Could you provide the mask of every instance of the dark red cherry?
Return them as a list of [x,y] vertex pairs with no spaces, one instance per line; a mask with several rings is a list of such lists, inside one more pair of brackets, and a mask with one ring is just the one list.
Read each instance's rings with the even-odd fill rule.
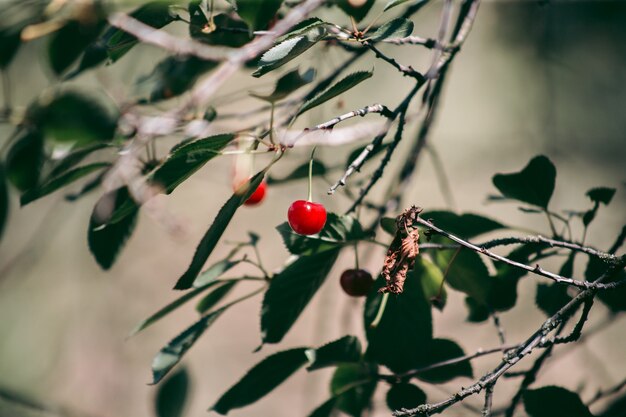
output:
[[341,286],[348,295],[356,297],[363,296],[368,294],[374,282],[374,280],[368,271],[361,269],[348,269],[341,274],[340,281]]
[[311,235],[319,233],[324,227],[326,220],[326,210],[322,204],[312,202],[304,200],[297,200],[290,205],[288,212],[288,222],[294,232],[303,235]]

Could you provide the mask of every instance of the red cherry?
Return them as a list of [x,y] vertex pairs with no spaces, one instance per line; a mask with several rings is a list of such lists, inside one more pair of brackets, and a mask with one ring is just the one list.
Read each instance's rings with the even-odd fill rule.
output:
[[244,205],[249,206],[257,205],[258,204],[264,200],[267,189],[267,183],[264,181],[262,181],[257,188],[251,195],[244,203]]
[[324,227],[326,220],[326,210],[322,204],[312,202],[303,200],[297,200],[290,205],[288,212],[288,222],[294,232],[303,235],[311,235],[319,233]]
[[340,281],[341,286],[348,295],[356,297],[363,296],[368,294],[374,282],[374,280],[368,271],[361,269],[348,269],[341,274]]

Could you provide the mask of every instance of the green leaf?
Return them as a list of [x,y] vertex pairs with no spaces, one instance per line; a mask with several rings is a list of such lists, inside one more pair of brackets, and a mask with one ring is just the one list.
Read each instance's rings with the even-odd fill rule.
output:
[[332,397],[322,404],[310,413],[307,417],[330,417],[335,408],[336,404],[338,400],[338,397]]
[[24,28],[31,24],[40,22],[43,18],[44,12],[49,2],[48,0],[33,0],[29,1],[21,0],[15,0],[2,3],[2,18],[0,21],[0,69],[4,69],[10,64],[21,44],[21,33]]
[[393,411],[405,408],[408,409],[412,409],[422,404],[426,403],[426,394],[419,388],[415,385],[410,383],[398,383],[392,385],[386,395],[386,402],[389,409]]
[[211,45],[227,46],[229,47],[238,48],[244,45],[253,39],[253,37],[249,30],[245,22],[233,18],[227,14],[218,14],[213,17],[215,27],[212,31],[205,15],[199,6],[201,0],[194,0],[189,5],[189,12],[191,20],[189,27],[189,33],[192,38],[198,41]]
[[397,18],[385,23],[381,26],[373,33],[368,37],[372,41],[378,41],[383,40],[389,38],[403,38],[408,36],[412,33],[414,26],[413,22],[407,19],[401,18]]
[[2,236],[7,222],[9,210],[9,192],[6,179],[4,167],[0,162],[0,239]]
[[[457,377],[464,377],[473,378],[473,373],[470,361],[464,361],[444,366],[418,373],[417,378],[430,383],[443,383],[451,380]],[[435,339],[431,342],[429,352],[422,357],[422,362],[419,367],[423,367],[460,357],[465,356],[465,353],[461,347],[453,341],[445,339]]]
[[[527,271],[512,266],[502,262],[496,262],[495,265],[497,273],[491,280],[491,288],[489,289],[488,304],[492,309],[499,311],[505,311],[510,309],[516,304],[517,298],[517,286],[519,279],[526,275]],[[523,263],[528,263],[532,254],[537,257],[542,246],[532,245],[522,245],[510,252],[506,257],[512,260]]]
[[532,159],[520,172],[507,174],[496,174],[493,178],[493,183],[503,196],[543,208],[547,209],[550,200],[554,190],[556,174],[556,169],[552,162],[545,156],[537,156]]
[[268,394],[282,383],[305,364],[307,360],[305,353],[306,348],[296,348],[273,354],[257,364],[238,382],[219,398],[211,410],[223,415],[227,414],[230,410],[251,404]]
[[605,205],[609,204],[615,194],[616,190],[615,188],[601,187],[591,188],[588,192],[587,190],[586,196],[590,198],[594,203],[601,203]]
[[259,67],[252,75],[255,77],[259,77],[281,66],[294,59],[316,44],[316,43],[324,38],[327,32],[325,28],[321,26],[317,26],[308,30],[302,34],[288,39],[277,44],[263,54],[258,63]]
[[47,138],[63,143],[69,143],[80,146],[94,142],[110,141],[114,136],[119,116],[119,112],[114,102],[105,95],[70,89],[61,89],[49,96],[44,96],[28,108],[26,117],[30,122],[37,125],[44,133]]
[[307,32],[311,29],[321,26],[324,26],[328,23],[316,17],[311,17],[300,22],[295,25],[286,33],[277,40],[279,42],[301,35]]
[[193,345],[196,341],[217,319],[226,310],[222,308],[202,317],[197,321],[173,339],[164,347],[160,351],[153,360],[152,365],[153,380],[151,384],[156,384],[180,361],[182,357]]
[[[105,61],[109,63],[114,63],[123,56],[139,42],[137,38],[122,30],[109,25],[102,35],[88,46],[83,55],[77,69],[66,77],[71,79],[85,70],[100,64]],[[139,21],[154,28],[159,29],[174,21],[174,16],[170,12],[170,5],[177,2],[161,1],[154,1],[145,4],[133,11],[130,16]]]
[[493,231],[505,228],[505,226],[498,222],[483,216],[471,213],[458,214],[448,211],[431,211],[421,213],[420,217],[430,220],[437,226],[449,232],[467,239]]
[[373,75],[373,71],[360,71],[350,74],[326,90],[315,97],[304,103],[298,111],[298,115],[302,114],[307,111],[343,93],[369,78]]
[[334,3],[343,11],[348,15],[352,17],[358,22],[362,20],[367,14],[371,8],[375,4],[375,0],[366,0],[362,2],[356,2],[348,0],[333,0],[332,2]]
[[49,178],[54,178],[64,173],[75,166],[93,153],[102,149],[109,148],[111,145],[107,143],[97,143],[76,149],[66,155],[61,159],[55,162],[54,166],[50,172]]
[[527,413],[532,417],[553,417],[557,416],[578,417],[592,417],[593,415],[583,403],[577,394],[560,387],[554,386],[548,386],[532,390],[526,390],[523,394],[524,405]]
[[296,234],[291,228],[287,222],[283,223],[276,228],[282,236],[284,244],[290,253],[298,255],[305,254],[312,254],[334,249],[363,239],[367,237],[360,224],[355,218],[349,215],[338,215],[334,213],[328,213],[326,223],[318,235],[307,236]]
[[289,264],[279,273],[272,278],[268,289],[264,296],[261,313],[261,330],[263,343],[279,343],[287,332],[295,322],[324,281],[338,257],[339,249],[335,249],[311,255],[299,257]]
[[298,67],[279,78],[272,93],[268,95],[262,95],[254,93],[249,93],[254,97],[273,103],[284,98],[301,87],[311,82],[314,78],[316,73],[315,69],[311,68],[301,74]]
[[395,236],[397,229],[397,225],[396,220],[395,218],[387,217],[383,217],[380,221],[381,228],[391,236]]
[[148,90],[149,102],[155,102],[172,98],[184,93],[193,86],[198,78],[205,73],[213,69],[217,66],[217,62],[202,60],[196,57],[190,56],[169,56],[158,63],[149,75],[144,76],[138,79],[137,83],[143,91]]
[[95,2],[88,5],[84,11],[89,18],[77,20],[70,20],[62,27],[52,34],[48,47],[48,57],[51,68],[56,75],[60,75],[75,62],[84,51],[97,37],[105,25],[105,21],[103,17],[104,12],[101,3]]
[[468,249],[462,248],[460,249],[448,249],[436,251],[434,255],[434,261],[441,270],[448,271],[446,281],[451,287],[468,295],[483,304],[488,304],[488,297],[493,281],[489,276],[488,270],[480,256],[476,253]]
[[307,349],[305,353],[308,359],[308,365],[307,370],[311,371],[331,366],[335,366],[346,363],[352,363],[359,362],[361,355],[361,345],[357,337],[351,336],[344,336],[344,337],[324,345],[316,349]]
[[134,229],[139,210],[136,210],[119,222],[114,224],[102,224],[99,211],[99,208],[111,205],[118,207],[128,196],[128,192],[126,188],[121,189],[105,194],[96,205],[91,217],[88,230],[88,245],[92,254],[100,266],[105,270],[110,269]]
[[[602,291],[598,292],[597,296],[613,313],[624,311],[626,311],[626,286],[623,285],[609,291]],[[585,277],[587,281],[594,281],[608,271],[609,267],[610,266],[597,257],[589,256],[589,260],[585,272]],[[626,279],[626,271],[623,269],[613,272],[609,278],[604,280],[605,283],[618,281],[622,279]]]
[[374,289],[368,294],[364,311],[364,319],[366,334],[369,345],[366,352],[366,357],[386,366],[395,373],[400,373],[416,368],[421,362],[423,357],[429,350],[429,346],[432,339],[432,325],[431,306],[424,293],[418,277],[410,273],[406,280],[403,293],[399,295],[389,295],[381,320],[374,329],[371,325],[378,312],[383,296],[376,291],[385,285],[384,278],[380,275],[374,284]]
[[21,191],[25,191],[37,185],[45,158],[43,136],[39,130],[33,130],[27,129],[18,133],[18,138],[9,150],[6,159],[6,174],[8,181]]
[[567,286],[556,283],[550,284],[543,284],[541,283],[537,285],[537,291],[535,301],[538,307],[549,317],[553,316],[558,311],[573,298],[567,294]]
[[223,298],[227,296],[234,287],[239,281],[235,280],[235,281],[226,282],[213,290],[200,300],[196,306],[196,311],[202,314],[208,311],[220,302]]
[[185,144],[173,151],[162,165],[155,171],[151,177],[152,182],[161,185],[166,193],[169,194],[177,187],[217,155],[235,138],[235,134],[222,134],[209,137]]
[[425,297],[436,309],[443,310],[447,300],[447,292],[443,283],[443,274],[440,269],[425,257],[416,257],[413,275],[414,277],[420,280]]
[[62,174],[35,188],[31,188],[22,195],[20,201],[22,206],[54,192],[61,188],[66,186],[94,172],[110,167],[112,165],[107,162],[100,162],[82,166],[77,168],[72,169]]
[[156,412],[158,417],[182,417],[189,391],[190,382],[188,373],[185,368],[181,368],[162,383],[157,392],[156,401]]
[[187,289],[192,286],[198,274],[215,247],[238,208],[247,200],[261,183],[268,168],[259,172],[248,181],[240,186],[219,211],[213,222],[201,240],[195,252],[190,265],[177,282],[174,289]]
[[375,376],[377,372],[377,365],[368,363],[361,363],[359,364],[347,364],[339,366],[333,375],[331,382],[331,393],[337,397],[337,401],[335,405],[338,409],[351,416],[356,417],[360,417],[364,409],[368,408],[371,402],[377,383]]
[[247,24],[251,31],[259,30],[263,30],[267,28],[269,23],[275,16],[282,3],[282,0],[235,0],[236,3],[237,13]]
[[[282,178],[268,177],[267,184],[281,184],[301,179],[308,178],[309,162],[306,162],[293,170],[290,174]],[[323,163],[316,159],[313,159],[312,170],[312,176],[322,176],[327,173],[327,168]]]
[[486,321],[490,317],[490,312],[488,307],[480,303],[471,297],[465,297],[465,303],[468,310],[468,314],[467,321],[477,323]]
[[210,288],[222,282],[217,280],[220,276],[241,261],[232,261],[228,258],[218,262],[210,267],[200,275],[194,284],[194,289],[186,293],[138,324],[130,334],[132,336],[148,327],[178,308],[201,293]]

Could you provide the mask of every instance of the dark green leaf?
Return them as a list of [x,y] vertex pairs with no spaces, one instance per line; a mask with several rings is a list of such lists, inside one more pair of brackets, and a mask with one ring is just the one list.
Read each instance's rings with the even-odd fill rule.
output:
[[208,311],[216,305],[225,297],[226,297],[238,282],[237,280],[233,281],[227,282],[219,286],[209,293],[204,297],[200,300],[196,306],[196,311],[202,314]]
[[272,93],[268,95],[262,95],[254,93],[250,95],[269,102],[275,102],[285,98],[287,96],[301,87],[311,82],[315,76],[316,71],[312,68],[301,74],[298,67],[279,78]]
[[35,188],[31,188],[22,195],[20,201],[22,206],[27,204],[44,196],[54,192],[61,188],[94,172],[110,167],[111,164],[107,162],[100,162],[87,165],[72,169],[62,174]]
[[554,386],[548,386],[532,390],[526,390],[523,395],[524,404],[526,412],[532,417],[554,417],[558,416],[569,417],[592,417],[593,415],[583,403],[577,394],[560,387]]
[[466,307],[468,308],[468,314],[467,321],[476,323],[485,321],[489,318],[490,314],[489,308],[470,297],[466,297],[465,300]]
[[324,27],[320,26],[316,26],[308,30],[302,34],[288,39],[277,44],[263,54],[258,63],[259,67],[252,75],[255,77],[259,77],[283,65],[299,56],[326,36],[326,31]]
[[66,201],[70,201],[71,202],[76,201],[86,195],[98,188],[101,184],[104,177],[106,173],[106,170],[91,180],[85,183],[78,191],[67,194],[65,196]]
[[311,17],[300,22],[295,25],[284,35],[277,39],[279,43],[290,38],[301,35],[314,28],[320,26],[326,25],[326,22],[316,17]]
[[318,235],[307,236],[296,234],[286,222],[276,227],[283,239],[284,244],[290,253],[298,255],[318,253],[329,250],[335,249],[341,246],[363,239],[367,236],[359,222],[353,217],[349,215],[344,215],[340,216],[333,213],[328,213],[326,223],[322,231]]
[[88,243],[90,251],[100,266],[105,270],[111,267],[134,229],[139,210],[136,210],[119,222],[114,224],[102,224],[102,211],[107,207],[117,207],[128,198],[128,192],[126,188],[121,189],[105,194],[96,205],[92,214],[89,225],[88,234]]
[[537,291],[535,301],[538,307],[549,317],[553,316],[558,311],[573,298],[567,294],[567,286],[556,283],[548,284],[541,284],[543,283],[537,285]]
[[310,413],[307,417],[330,417],[335,408],[338,398],[336,397],[332,397],[322,404]]
[[[626,311],[626,286],[623,285],[609,291],[602,291],[598,292],[597,297],[613,312],[617,312]],[[596,280],[609,270],[609,265],[607,264],[597,257],[589,256],[589,260],[585,272],[586,281],[594,281]],[[605,283],[618,281],[622,279],[626,279],[626,272],[623,268],[612,273],[609,278],[604,280]]]
[[609,405],[597,416],[602,417],[624,417],[624,410],[626,410],[626,393],[620,395],[616,398],[610,401]]
[[0,162],[0,238],[2,237],[6,224],[8,218],[9,206],[9,192],[7,184],[6,179],[4,168]]
[[391,386],[386,396],[386,402],[389,409],[393,411],[405,408],[408,409],[412,409],[426,402],[426,394],[419,388],[415,385],[410,383],[399,383]]
[[[432,383],[443,383],[451,380],[457,377],[466,377],[473,378],[473,373],[470,361],[465,361],[440,367],[418,373],[417,377],[422,380]],[[460,357],[465,356],[463,349],[453,341],[445,339],[434,339],[430,345],[430,349],[428,353],[422,357],[422,362],[420,367],[423,367]]]
[[190,382],[187,370],[185,368],[181,368],[162,383],[157,392],[156,401],[156,411],[158,417],[182,417],[189,391]]
[[413,22],[407,19],[402,18],[398,18],[390,21],[386,23],[381,26],[373,33],[368,38],[373,41],[378,41],[389,38],[403,38],[411,35],[414,26]]
[[267,28],[269,23],[273,19],[281,5],[283,0],[235,0],[238,15],[246,22],[251,31],[259,30],[263,30]]
[[588,190],[586,194],[594,203],[602,203],[607,206],[611,201],[616,191],[615,188],[602,187],[599,187]]
[[54,167],[50,173],[49,178],[54,178],[67,171],[82,161],[88,156],[95,152],[110,146],[110,144],[104,143],[95,143],[95,144],[79,148],[69,153],[55,163]]
[[6,174],[8,181],[21,191],[25,191],[37,185],[45,158],[44,149],[44,141],[41,132],[37,130],[24,130],[18,134],[18,138],[9,150],[6,159]]
[[52,35],[48,47],[48,55],[50,66],[55,74],[60,75],[75,62],[84,51],[98,36],[105,24],[101,3],[95,2],[85,8],[86,18],[79,20],[70,20],[62,27]]
[[48,0],[16,0],[7,2],[2,5],[2,18],[0,21],[0,70],[9,65],[15,55],[21,44],[21,33],[24,28],[29,25],[41,21],[45,10],[49,2]]
[[205,286],[205,285],[213,282],[223,274],[229,270],[240,262],[242,262],[238,260],[233,262],[229,257],[220,261],[219,261],[204,271],[197,277],[193,283],[193,287],[198,288]]
[[431,211],[421,213],[420,217],[427,219],[437,226],[449,232],[467,239],[493,231],[505,228],[505,226],[498,222],[483,216],[470,213],[457,214],[449,211]]
[[443,274],[440,269],[425,257],[416,257],[413,276],[421,281],[424,295],[429,302],[435,307],[442,311],[446,303],[447,299],[447,292],[443,283]]
[[272,279],[264,298],[261,313],[261,330],[263,343],[279,343],[287,332],[295,322],[324,281],[338,257],[339,249],[335,249],[307,256],[301,256],[288,265]]
[[236,136],[232,134],[222,134],[198,140],[184,145],[178,148],[170,154],[166,161],[155,171],[151,177],[152,182],[161,185],[167,194],[171,193],[176,187],[182,183],[202,167],[210,160],[219,154]]
[[184,93],[191,87],[201,75],[211,70],[217,66],[217,62],[203,60],[192,56],[169,56],[159,62],[149,75],[141,77],[138,82],[143,91],[148,90],[149,102],[155,102],[172,98]]
[[201,240],[195,252],[189,267],[178,280],[174,288],[177,289],[187,289],[191,287],[198,274],[213,250],[230,222],[236,211],[253,193],[263,180],[266,170],[265,169],[254,176],[248,181],[240,186],[219,211],[213,222]]
[[520,172],[507,174],[496,174],[493,178],[493,183],[500,192],[506,197],[520,201],[546,209],[548,205],[554,190],[556,174],[556,170],[552,162],[546,156],[537,156],[530,161]]
[[369,407],[373,395],[376,388],[377,382],[375,376],[377,372],[377,365],[366,363],[359,364],[347,364],[339,366],[336,370],[331,381],[331,393],[337,397],[337,401],[335,405],[338,409],[351,416],[356,417],[360,417],[365,409]]
[[152,384],[156,384],[180,361],[182,357],[191,347],[196,341],[217,319],[226,310],[220,309],[204,316],[173,339],[157,354],[153,360],[152,365],[153,380]]
[[234,19],[227,14],[216,14],[213,19],[215,26],[213,31],[208,23],[207,18],[199,6],[201,0],[194,0],[189,5],[189,10],[191,21],[189,28],[189,33],[192,38],[201,42],[211,45],[229,46],[235,48],[241,47],[253,39],[253,38],[245,22]]
[[[520,278],[527,274],[527,271],[512,266],[501,262],[496,262],[495,265],[497,273],[491,280],[492,284],[489,292],[488,303],[491,308],[498,311],[504,311],[508,310],[514,306],[517,300],[517,284]],[[506,257],[512,260],[523,263],[528,263],[531,255],[535,255],[541,250],[541,246],[533,245],[522,245],[509,253]]]
[[373,75],[373,71],[359,71],[350,74],[315,97],[304,103],[297,113],[299,115],[343,93],[369,78]]
[[249,370],[247,374],[224,394],[219,399],[211,409],[216,412],[223,415],[227,414],[230,410],[248,405],[253,403],[266,395],[282,383],[306,363],[307,359],[305,353],[306,348],[297,348],[276,353],[266,358]]
[[307,368],[308,371],[316,370],[324,367],[335,366],[345,363],[350,363],[359,362],[361,355],[361,345],[358,339],[353,336],[345,336],[335,341],[331,342],[316,349],[307,349],[305,353],[308,359],[309,366]]
[[[360,156],[360,154],[370,145],[366,145],[358,148],[351,152],[346,161],[345,168],[347,169],[352,163],[356,159]],[[374,147],[368,154],[364,162],[368,161],[372,158],[388,148],[389,144],[381,144],[381,145]]]
[[347,0],[332,0],[336,5],[348,15],[353,17],[357,22],[361,21],[367,14],[376,1],[374,0],[366,0],[361,3],[360,0],[358,3],[353,1]]
[[416,368],[423,359],[422,358],[429,350],[429,346],[432,339],[432,326],[431,307],[423,292],[423,288],[416,276],[410,273],[405,282],[404,291],[401,295],[389,295],[381,320],[375,328],[370,327],[378,312],[383,296],[376,291],[385,285],[383,276],[379,276],[374,285],[374,289],[368,294],[365,306],[364,315],[365,330],[369,344],[366,353],[366,357],[386,366],[395,373],[400,373]]
[[461,249],[453,249],[439,250],[435,252],[434,257],[435,262],[440,269],[448,272],[446,279],[447,283],[453,288],[470,296],[483,304],[488,304],[488,297],[493,281],[489,276],[488,270],[480,256],[476,252],[463,248]]
[[387,217],[383,217],[380,221],[381,228],[391,236],[395,236],[397,229],[397,225],[396,220],[395,218]]
[[[300,179],[308,178],[309,162],[306,162],[295,169],[288,175],[282,178],[277,179],[270,176],[267,180],[268,184],[281,184]],[[319,176],[323,175],[327,172],[327,168],[323,163],[318,160],[314,159],[312,169],[312,176]]]

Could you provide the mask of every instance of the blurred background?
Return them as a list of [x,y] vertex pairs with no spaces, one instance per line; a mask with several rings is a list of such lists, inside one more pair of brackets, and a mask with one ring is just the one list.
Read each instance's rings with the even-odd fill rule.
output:
[[[550,206],[554,210],[587,210],[591,205],[584,192],[595,186],[615,187],[618,191],[609,208],[602,207],[588,234],[587,243],[607,250],[626,221],[626,70],[626,2],[620,1],[486,1],[481,5],[473,31],[452,65],[430,142],[446,169],[455,207],[447,207],[429,151],[421,157],[414,181],[403,198],[403,206],[414,204],[430,209],[446,208],[484,214],[505,223],[548,233],[544,217],[520,212],[514,203],[487,203],[487,196],[496,192],[490,181],[494,173],[519,171],[534,155],[545,154],[557,165],[557,186]],[[126,339],[134,325],[177,297],[170,288],[187,266],[198,242],[231,192],[232,161],[225,157],[214,160],[169,196],[155,197],[182,227],[183,232],[175,235],[157,218],[142,213],[136,230],[113,269],[104,273],[92,258],[86,245],[87,227],[97,192],[75,203],[65,202],[62,191],[21,209],[16,198],[12,200],[10,222],[0,245],[0,386],[46,405],[47,411],[30,410],[0,397],[0,417],[51,415],[120,417],[153,416],[155,387],[149,385],[151,359],[163,345],[193,321],[197,314],[190,304],[135,337]],[[256,297],[226,312],[183,358],[192,378],[192,396],[185,416],[200,416],[257,361],[275,351],[297,346],[316,346],[350,333],[363,338],[361,299],[349,299],[339,288],[339,274],[354,265],[353,252],[346,250],[319,292],[281,344],[265,346],[259,354],[252,351],[260,344],[259,317],[261,297]],[[558,383],[590,399],[599,388],[615,385],[625,377],[626,319],[617,315],[611,324],[580,345],[556,347],[536,386]],[[223,242],[240,239],[248,230],[260,234],[263,260],[269,269],[279,269],[288,255],[274,227],[285,221],[288,204],[306,196],[306,179],[270,188],[267,200],[260,207],[240,209],[210,261],[222,258],[231,248]],[[234,416],[304,416],[328,398],[329,370],[301,372],[257,404],[230,412]],[[374,77],[332,104],[321,107],[299,123],[303,126],[319,123],[343,112],[377,102],[394,108],[411,84],[383,62],[368,58],[359,61],[353,69],[375,69]],[[89,71],[73,82],[123,101],[136,93],[136,79],[149,73],[165,53],[153,47],[141,45],[112,66]],[[498,345],[498,336],[492,323],[468,324],[462,295],[451,290],[445,311],[433,310],[435,336],[455,339],[468,353]],[[14,106],[25,106],[43,90],[56,82],[44,58],[46,39],[37,40],[23,47],[8,71]],[[519,305],[500,317],[509,342],[523,341],[545,318],[534,305],[537,277],[526,276],[519,284]],[[342,51],[317,46],[298,59],[300,67],[314,66],[323,74],[341,63]],[[250,90],[268,88],[268,79],[256,80],[246,70],[219,92],[222,105]],[[384,45],[383,50],[422,71],[430,64],[431,52],[420,47]],[[416,15],[414,35],[435,37],[442,2],[433,2]],[[350,202],[342,195],[326,196],[327,183],[315,180],[315,199],[324,203],[329,211],[343,212]],[[334,148],[319,148],[317,156],[329,165],[342,165],[349,153],[366,142]],[[361,265],[375,273],[381,268],[385,249],[361,245]],[[471,381],[459,379],[439,386],[423,385],[431,401],[441,400]],[[308,159],[310,149],[297,149],[272,172],[279,178]],[[473,361],[475,376],[480,376],[500,361],[498,354]],[[520,380],[505,380],[497,385],[495,406],[516,388]],[[593,307],[588,329],[602,324],[610,314],[603,305]],[[388,416],[381,383],[371,416]],[[327,20],[348,26],[347,17],[331,8],[320,13]],[[393,162],[373,194],[379,196],[398,168]],[[415,124],[411,125],[398,152],[406,152],[415,136]],[[230,103],[231,110],[259,105],[252,99]],[[465,416],[469,411],[460,406],[447,410],[445,416]],[[8,139],[13,127],[0,123],[0,141]],[[235,298],[249,291],[254,284],[244,284],[229,297]],[[183,35],[186,27],[175,22],[168,30]],[[574,274],[581,277],[585,267],[580,256]],[[165,141],[157,147],[163,155],[174,142]],[[482,399],[477,396],[466,401],[480,407]],[[334,181],[343,173],[339,169],[328,175]],[[232,121],[217,129],[237,128]],[[128,3],[113,3],[124,11]],[[353,179],[366,178],[367,169]],[[558,269],[559,264],[546,264],[546,268]],[[377,14],[374,8],[364,22]]]

